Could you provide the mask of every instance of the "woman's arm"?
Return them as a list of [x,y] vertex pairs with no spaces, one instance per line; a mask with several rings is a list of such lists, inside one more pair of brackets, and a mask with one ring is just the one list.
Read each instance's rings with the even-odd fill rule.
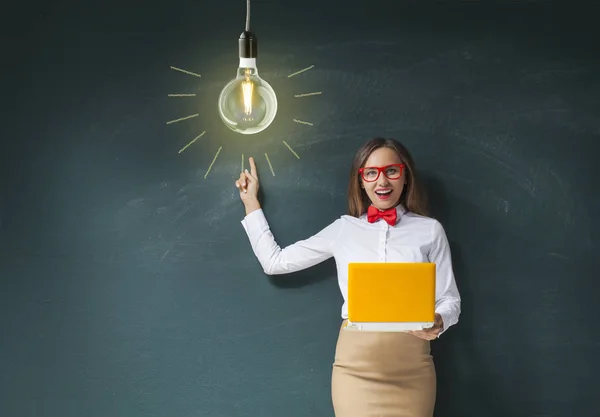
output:
[[441,316],[443,321],[443,328],[438,337],[451,326],[457,323],[461,312],[461,298],[457,288],[453,271],[450,248],[443,226],[435,219],[432,230],[432,243],[429,254],[429,261],[436,264],[436,305],[435,312]]
[[304,269],[330,258],[333,254],[331,248],[341,230],[341,219],[339,219],[312,237],[295,243],[283,249],[277,244],[262,210],[257,197],[259,186],[258,176],[254,160],[251,156],[249,160],[251,170],[240,173],[240,177],[235,183],[245,207],[246,217],[242,220],[242,224],[249,238],[253,250],[265,273],[270,275],[288,273]]
[[331,247],[341,232],[341,219],[338,219],[322,230],[308,239],[299,241],[282,249],[276,242],[263,212],[260,206],[252,208],[246,205],[247,216],[242,220],[242,224],[248,236],[252,248],[265,273],[269,275],[283,274],[298,271],[310,267],[326,260],[333,255]]

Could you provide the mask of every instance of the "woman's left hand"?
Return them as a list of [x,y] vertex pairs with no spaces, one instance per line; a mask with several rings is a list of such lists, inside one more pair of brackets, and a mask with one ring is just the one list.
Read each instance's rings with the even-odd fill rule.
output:
[[426,340],[435,340],[443,328],[443,320],[440,314],[435,313],[435,319],[433,327],[427,329],[421,330],[409,331],[407,332],[413,335]]

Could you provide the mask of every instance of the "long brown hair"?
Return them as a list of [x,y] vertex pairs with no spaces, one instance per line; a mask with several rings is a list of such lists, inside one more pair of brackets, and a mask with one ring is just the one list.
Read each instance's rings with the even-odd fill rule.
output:
[[350,172],[348,191],[348,214],[355,217],[359,217],[366,212],[368,207],[371,203],[365,191],[361,186],[361,178],[358,170],[365,164],[372,152],[379,148],[386,147],[395,151],[406,166],[405,170],[406,174],[406,183],[399,202],[409,211],[419,215],[428,216],[428,210],[426,196],[417,174],[415,164],[413,159],[407,148],[397,140],[389,138],[376,137],[371,139],[359,148],[355,155]]

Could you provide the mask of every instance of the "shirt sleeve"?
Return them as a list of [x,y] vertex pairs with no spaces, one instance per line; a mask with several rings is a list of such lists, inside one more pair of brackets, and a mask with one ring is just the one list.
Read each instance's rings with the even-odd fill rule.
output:
[[271,275],[290,273],[310,267],[333,257],[332,248],[334,242],[341,231],[341,219],[338,219],[311,237],[297,242],[282,249],[277,243],[271,231],[262,209],[257,209],[246,216],[241,222],[248,236],[253,251],[266,274]]
[[443,320],[444,326],[443,330],[439,333],[438,337],[450,327],[458,322],[461,311],[461,298],[455,280],[452,264],[450,248],[443,226],[436,220],[433,225],[432,234],[432,243],[428,257],[430,261],[436,264],[436,313],[440,314]]

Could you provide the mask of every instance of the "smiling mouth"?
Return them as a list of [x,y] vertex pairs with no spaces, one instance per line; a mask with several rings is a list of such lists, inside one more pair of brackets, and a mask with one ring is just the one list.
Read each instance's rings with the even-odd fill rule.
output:
[[387,195],[391,194],[392,190],[383,190],[381,191],[376,191],[374,192],[378,195]]

